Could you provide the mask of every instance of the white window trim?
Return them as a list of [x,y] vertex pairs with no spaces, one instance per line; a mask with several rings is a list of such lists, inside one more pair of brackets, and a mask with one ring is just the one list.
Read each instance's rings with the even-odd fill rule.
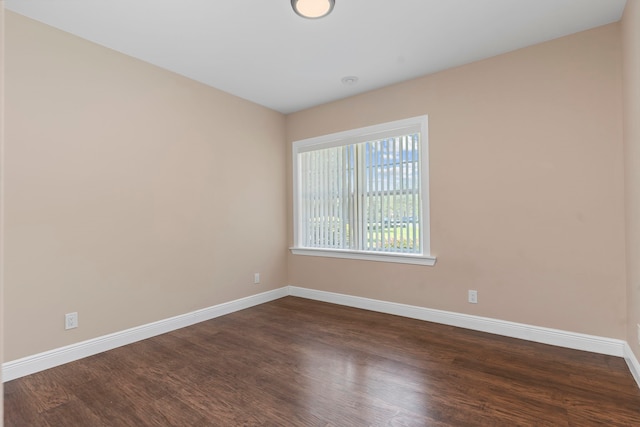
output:
[[337,249],[300,248],[299,248],[294,247],[290,248],[292,254],[297,255],[325,257],[385,262],[433,266],[436,262],[436,258],[432,256],[416,255],[401,253],[384,253],[364,251],[357,251]]
[[[429,162],[428,115],[420,116],[376,125],[295,141],[292,145],[293,173],[293,210],[294,246],[290,248],[292,254],[297,255],[314,256],[412,264],[434,266],[437,258],[432,256],[430,250],[430,206],[429,177],[430,173]],[[421,214],[422,254],[390,253],[336,249],[310,248],[298,246],[301,225],[298,219],[299,202],[300,196],[298,183],[300,179],[300,171],[298,163],[298,154],[307,151],[311,151],[320,147],[325,148],[354,144],[371,140],[394,136],[406,132],[417,132],[421,132],[420,148],[422,170],[421,179]]]

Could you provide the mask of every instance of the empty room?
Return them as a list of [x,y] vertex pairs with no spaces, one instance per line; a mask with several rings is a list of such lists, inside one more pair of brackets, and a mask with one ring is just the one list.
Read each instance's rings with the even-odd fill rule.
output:
[[1,46],[1,307],[2,417],[5,426],[640,426],[640,0],[185,0],[0,0]]

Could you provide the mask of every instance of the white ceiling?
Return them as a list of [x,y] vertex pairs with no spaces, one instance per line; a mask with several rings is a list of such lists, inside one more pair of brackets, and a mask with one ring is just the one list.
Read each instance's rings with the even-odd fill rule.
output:
[[[332,14],[320,20],[303,19],[294,13],[288,0],[4,0],[6,9],[16,12],[78,36],[281,112],[288,113],[506,52],[619,20],[627,0],[337,0]],[[354,86],[342,85],[341,78],[352,75],[360,77]]]

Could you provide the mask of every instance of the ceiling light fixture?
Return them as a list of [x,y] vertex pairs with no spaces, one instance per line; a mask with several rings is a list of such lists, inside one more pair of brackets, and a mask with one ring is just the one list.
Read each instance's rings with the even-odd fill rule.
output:
[[332,11],[335,4],[335,0],[291,0],[291,4],[295,12],[302,17],[310,19],[316,19],[321,18],[327,15]]

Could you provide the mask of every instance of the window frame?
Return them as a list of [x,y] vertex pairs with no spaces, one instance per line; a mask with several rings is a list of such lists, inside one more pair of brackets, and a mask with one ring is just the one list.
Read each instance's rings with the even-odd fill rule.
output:
[[[297,255],[314,256],[412,264],[433,266],[437,259],[431,255],[430,248],[429,152],[428,129],[428,115],[414,117],[340,132],[296,141],[292,145],[293,175],[293,233],[294,243],[290,250],[292,254]],[[420,133],[420,203],[420,223],[421,253],[384,252],[348,249],[322,248],[313,248],[300,246],[302,231],[302,223],[299,218],[301,198],[300,193],[301,166],[299,162],[299,153],[334,147],[349,145],[402,135],[408,132]]]

